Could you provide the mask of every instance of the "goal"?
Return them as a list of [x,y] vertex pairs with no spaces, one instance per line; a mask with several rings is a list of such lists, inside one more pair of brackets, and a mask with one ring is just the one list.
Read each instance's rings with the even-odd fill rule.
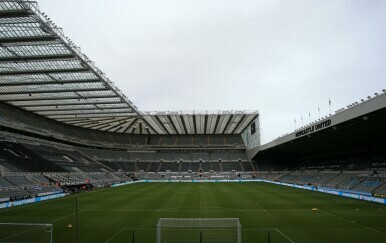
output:
[[53,228],[52,224],[42,224],[20,223],[0,223],[0,242],[22,242],[45,243],[52,243],[52,238]]
[[157,225],[157,243],[181,243],[185,242],[192,243],[241,243],[241,225],[238,218],[160,218]]

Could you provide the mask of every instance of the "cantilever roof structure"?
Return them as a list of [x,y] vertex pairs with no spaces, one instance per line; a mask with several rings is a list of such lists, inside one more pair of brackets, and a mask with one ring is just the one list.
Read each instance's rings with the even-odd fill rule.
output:
[[17,0],[9,1],[0,1],[0,102],[4,102],[57,121],[86,128],[111,132],[139,134],[240,134],[253,119],[258,116],[258,112],[224,112],[213,114],[204,113],[200,114],[162,113],[141,113],[137,108],[106,76],[71,40],[64,35],[62,29],[56,26],[39,8],[36,2]]
[[0,100],[50,118],[56,119],[72,117],[84,118],[104,116],[116,117],[117,116],[138,114],[138,110],[106,77],[79,48],[63,35],[62,30],[53,23],[40,11],[36,2],[10,1],[0,2]]
[[224,111],[222,112],[209,112],[193,113],[189,114],[180,112],[165,112],[149,113],[145,112],[136,117],[124,117],[120,119],[113,120],[109,119],[105,120],[101,119],[94,119],[86,121],[72,120],[64,121],[67,123],[87,128],[95,129],[112,132],[136,134],[158,134],[162,135],[197,134],[239,134],[259,115],[255,112],[237,111]]

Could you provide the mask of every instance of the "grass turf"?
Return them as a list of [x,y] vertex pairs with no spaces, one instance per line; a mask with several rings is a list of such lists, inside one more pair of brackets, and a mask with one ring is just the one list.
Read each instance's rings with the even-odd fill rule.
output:
[[[267,233],[258,229],[270,229],[271,243],[290,242],[337,242],[341,243],[346,242],[352,243],[359,242],[386,242],[386,206],[378,204],[286,187],[265,183],[247,182],[249,183],[139,183],[126,186],[78,194],[79,242],[112,242],[131,242],[133,231],[135,231],[135,242],[155,242],[156,236],[155,226],[160,218],[239,218],[242,226],[242,233],[243,243],[267,242]],[[64,198],[12,208],[0,210],[0,222],[33,223],[52,223],[54,227],[54,242],[76,242],[76,231],[75,196],[69,196]],[[13,238],[6,238],[16,233],[0,226],[0,242],[9,242]],[[28,231],[14,237],[14,239],[28,237]],[[67,228],[67,224],[72,224],[73,228]],[[312,211],[311,208],[318,208],[318,211]]]

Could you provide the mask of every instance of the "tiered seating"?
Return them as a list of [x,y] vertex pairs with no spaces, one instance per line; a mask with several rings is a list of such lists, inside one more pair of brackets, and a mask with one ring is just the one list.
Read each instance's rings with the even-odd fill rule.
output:
[[211,164],[210,162],[203,162],[201,163],[202,171],[207,172],[209,172],[211,169],[212,171]]
[[201,161],[209,159],[208,158],[208,154],[204,153],[192,153],[191,156],[191,160],[196,162],[201,160]]
[[313,183],[319,185],[323,185],[327,183],[332,180],[332,179],[340,174],[339,172],[334,172],[324,173],[322,172],[315,177],[317,178],[314,178]]
[[214,161],[218,161],[220,160],[225,161],[223,160],[228,160],[228,155],[220,152],[212,152],[214,153],[210,154],[210,160]]
[[272,181],[276,180],[283,175],[282,173],[278,172],[262,172],[260,173],[254,174],[257,179],[271,180]]
[[148,169],[148,172],[158,172],[159,166],[160,166],[160,162],[151,162],[151,163]]
[[82,152],[88,155],[89,157],[98,159],[109,160],[118,159],[129,160],[132,158],[128,158],[128,154],[129,155],[127,152],[115,151],[105,150],[93,149],[79,148]]
[[220,163],[218,162],[210,162],[211,167],[211,171],[212,170],[216,172],[221,172],[221,170]]
[[15,185],[8,181],[3,178],[5,177],[0,177],[0,190],[6,189],[9,188],[15,187]]
[[223,170],[223,172],[238,171],[238,172],[242,171],[242,170],[241,166],[239,162],[221,162]]
[[113,162],[105,161],[101,161],[101,163],[102,163],[108,167],[112,169],[114,170],[112,171],[120,171],[131,172],[135,172],[136,170],[135,162],[117,162],[111,161]]
[[41,156],[35,153],[23,146],[19,144],[7,142],[0,142],[0,151],[3,151],[0,154],[0,158],[15,167],[22,171],[27,172],[65,172],[66,170],[50,162]]
[[[135,172],[136,170],[135,162],[115,162],[114,164],[120,169],[123,171],[131,172]],[[105,164],[108,166],[110,166],[110,164]]]
[[250,162],[241,162],[242,168],[243,166],[244,171],[248,172],[253,171],[255,171]]
[[259,172],[255,174],[256,178],[260,179],[275,180],[288,183],[303,184],[307,184],[316,185],[322,187],[327,187],[348,190],[355,192],[364,192],[368,194],[383,190],[383,184],[386,180],[386,174],[371,174],[374,172],[368,173],[347,171],[345,172],[333,172],[329,171],[325,172],[324,171],[320,172],[314,170],[312,171],[296,171],[280,174],[280,172]]
[[329,187],[334,188],[341,183],[342,183],[352,177],[352,174],[350,173],[341,173],[341,174],[335,177],[331,180],[327,182],[324,186],[325,186]]
[[114,174],[115,177],[121,180],[132,180],[126,176],[127,175],[121,174]]
[[355,191],[370,192],[374,189],[382,184],[383,180],[383,178],[379,177],[371,177],[364,180],[353,188],[351,189]]
[[245,153],[235,152],[230,152],[232,153],[228,153],[228,159],[231,160],[239,160],[246,161],[248,160]]
[[29,192],[34,195],[36,194],[39,195],[46,194],[59,193],[64,191],[60,188],[53,185],[49,185],[47,186],[37,186],[31,187],[27,189],[28,191]]
[[137,169],[138,171],[143,170],[145,172],[146,172],[150,164],[149,162],[138,162],[136,163]]
[[285,174],[279,178],[280,181],[289,183],[293,183],[295,178],[299,175],[297,174]]
[[85,183],[89,182],[92,178],[92,176],[88,174],[79,174],[77,175],[75,174],[71,176],[71,177],[76,179],[77,181],[77,183],[75,184],[81,183]]
[[23,189],[11,189],[7,190],[0,190],[0,199],[4,199],[5,198],[9,200],[9,198],[22,199],[29,196],[30,194],[29,192]]
[[360,183],[360,180],[358,178],[354,177],[352,177],[345,181],[340,184],[339,185],[340,188],[347,189],[351,189],[353,188]]
[[173,172],[179,172],[179,163],[173,162],[162,162],[162,163],[161,167],[159,171],[162,172],[167,172],[165,171],[169,170]]
[[106,168],[102,168],[101,166],[85,156],[79,152],[75,150],[70,150],[67,148],[60,149],[52,146],[43,145],[25,144],[27,147],[51,162],[59,166],[68,171],[73,172],[97,172],[106,171]]
[[181,163],[180,171],[182,172],[186,172],[190,170],[191,170],[191,163],[189,162],[181,162],[180,165]]
[[61,185],[76,185],[88,183],[92,184],[96,186],[99,186],[125,180],[126,181],[130,179],[126,176],[122,174],[100,173],[92,173],[90,174],[70,174],[72,175],[66,174],[48,174],[47,176],[56,182],[60,182]]
[[[101,161],[100,162],[102,163],[115,171],[123,171],[122,167],[115,162]],[[135,170],[136,169],[132,170],[135,171]]]
[[305,184],[310,182],[315,178],[316,178],[315,172],[310,172],[310,174],[309,174],[306,172],[303,173],[297,176],[292,180],[295,182],[301,184]]
[[84,176],[77,175],[59,174],[47,174],[49,175],[45,175],[55,182],[59,182],[63,185],[71,185],[82,184],[85,182],[86,178],[82,177]]
[[171,162],[169,161],[174,161],[173,156],[173,154],[171,153],[155,153],[157,154],[153,154],[154,159],[150,159],[150,160],[157,161],[166,161]]
[[[82,148],[81,150],[89,156],[100,161],[111,168],[115,171],[137,171],[141,170],[151,172],[163,171],[162,165],[159,169],[155,163],[178,162],[184,163],[197,162],[213,162],[206,165],[204,165],[204,171],[214,170],[212,171],[222,172],[221,168],[219,164],[219,159],[223,162],[229,162],[231,163],[225,166],[225,171],[230,171],[234,170],[239,171],[254,171],[254,169],[248,161],[244,151],[234,151],[230,152],[225,150],[223,151],[219,150],[206,152],[198,151],[151,151],[145,152],[123,151],[103,151],[92,149],[86,149]],[[180,168],[182,172],[190,170],[199,171],[201,167],[193,165],[194,169],[190,168],[191,164],[183,164],[181,168]],[[161,146],[164,140],[165,143],[174,143],[175,137],[157,137],[161,142]],[[136,163],[136,168],[121,164],[109,164],[112,163],[119,163],[123,161],[134,162]],[[191,141],[194,137],[191,136],[176,137],[182,140]],[[204,142],[208,140],[208,136],[203,136],[195,139]],[[89,169],[77,166],[82,170],[91,172],[96,170],[90,170]],[[242,168],[239,162],[234,162],[241,160],[244,164],[246,168]],[[148,168],[148,164],[142,164],[140,163],[151,162],[153,163]],[[177,170],[172,165],[172,170]],[[107,163],[108,160],[111,163]],[[169,164],[165,164],[166,167]]]
[[376,194],[383,195],[386,195],[386,183],[382,183],[384,184],[373,192]]
[[20,172],[22,171],[9,163],[4,159],[0,158],[0,168],[3,167],[4,169],[4,171],[16,172]]
[[[128,178],[123,175],[119,175],[119,176],[111,174],[90,174],[90,183],[96,186],[100,186],[105,184],[109,184],[115,182],[121,181],[124,180],[128,180]],[[125,177],[122,177],[123,176]]]
[[191,165],[190,170],[191,168],[192,172],[199,172],[200,168],[200,162],[192,162]]
[[32,181],[28,179],[24,176],[5,176],[4,179],[10,182],[14,185],[19,187],[26,186],[31,186],[37,184]]

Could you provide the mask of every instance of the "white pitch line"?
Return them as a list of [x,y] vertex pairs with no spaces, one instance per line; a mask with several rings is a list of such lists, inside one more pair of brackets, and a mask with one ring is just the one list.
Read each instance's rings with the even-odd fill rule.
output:
[[276,209],[225,209],[215,209],[211,210],[199,209],[182,209],[184,208],[179,209],[175,208],[176,209],[138,209],[118,210],[88,210],[86,211],[95,212],[156,212],[175,211],[179,211],[183,210],[185,212],[219,212],[230,211],[251,212],[299,212],[310,211],[311,213],[311,209],[282,209],[284,210]]
[[[55,222],[63,219],[73,215],[77,213],[76,212],[75,212],[73,213],[72,213],[62,217],[56,219],[48,222],[49,223],[37,224],[24,224],[27,225],[33,225],[31,226],[35,225],[36,227],[33,227],[31,228],[20,232],[6,237],[1,239],[0,240],[2,242],[7,239],[14,237],[27,232],[39,226],[43,226],[43,225]],[[88,210],[82,210],[78,212],[79,213],[86,211]]]
[[326,215],[328,215],[332,217],[335,217],[339,219],[356,225],[369,230],[375,232],[379,233],[386,236],[386,233],[375,229],[364,225],[360,224],[348,219],[341,216],[338,216],[333,214],[319,209],[319,211]]
[[[72,213],[67,215],[56,219],[48,222],[48,223],[52,223],[63,219],[76,214],[76,212]],[[85,209],[80,211],[79,210],[78,214],[89,210]]]
[[294,243],[294,241],[292,240],[286,235],[277,228],[272,228],[282,235],[284,236],[282,237],[285,237],[290,243]]
[[110,241],[122,232],[128,230],[142,230],[145,228],[137,228],[139,227],[133,228],[128,227],[126,228],[122,228],[113,235],[107,240],[104,242],[107,243]]
[[274,230],[276,231],[289,241],[290,243],[294,243],[295,242],[291,239],[277,228],[243,228],[242,230],[258,231],[263,231],[267,232],[267,231],[271,232],[269,231]]
[[[122,228],[119,230],[103,243],[107,243],[109,242],[122,232],[127,230],[144,229],[142,228]],[[287,236],[287,235],[282,232],[277,228],[268,228],[269,231],[269,229],[274,230],[278,232],[280,234],[291,243],[296,243],[291,239]],[[256,230],[254,229],[246,229],[249,230]],[[183,230],[182,228],[181,230]]]
[[122,228],[118,231],[107,240],[104,242],[106,243],[110,242],[112,239],[123,231],[124,231],[128,228]]

